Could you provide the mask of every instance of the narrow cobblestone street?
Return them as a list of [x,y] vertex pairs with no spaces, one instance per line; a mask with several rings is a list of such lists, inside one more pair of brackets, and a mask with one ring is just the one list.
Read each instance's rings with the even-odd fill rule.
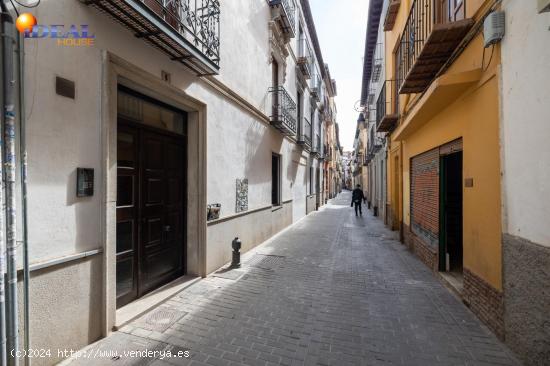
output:
[[364,216],[356,218],[350,206],[350,192],[345,192],[331,203],[243,257],[243,267],[236,271],[223,271],[200,281],[151,312],[103,340],[91,346],[89,351],[128,350],[189,350],[191,358],[149,359],[116,358],[75,360],[72,364],[153,365],[157,366],[180,365],[424,365],[517,365],[515,358],[463,304],[441,284],[433,274],[398,242],[396,233],[387,230],[382,222],[365,209]]

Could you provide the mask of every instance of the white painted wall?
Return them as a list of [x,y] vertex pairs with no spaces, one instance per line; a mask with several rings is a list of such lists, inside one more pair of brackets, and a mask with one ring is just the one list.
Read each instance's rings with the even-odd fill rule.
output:
[[[31,263],[101,247],[100,207],[102,174],[101,167],[100,107],[101,79],[101,51],[106,50],[160,78],[162,69],[172,74],[172,85],[207,105],[208,174],[207,197],[208,203],[222,203],[222,217],[235,213],[235,182],[237,178],[249,178],[249,208],[253,209],[271,204],[271,152],[282,154],[283,201],[294,199],[292,207],[292,220],[296,221],[305,214],[307,171],[301,151],[295,144],[242,108],[215,91],[184,68],[134,35],[104,14],[75,0],[43,0],[38,8],[31,10],[41,24],[87,24],[96,37],[96,46],[88,48],[58,47],[52,39],[26,40],[25,46],[26,62],[26,114],[28,119],[30,252]],[[271,73],[268,23],[272,16],[266,1],[231,1],[222,3],[221,22],[221,73],[216,77],[258,109],[269,115],[267,90],[271,83]],[[75,171],[77,167],[94,168],[96,173],[94,198],[76,199],[75,194]],[[59,97],[54,91],[56,75],[76,81],[76,100]],[[292,53],[287,59],[285,86],[294,99],[296,98],[296,69]],[[296,50],[296,39],[289,44]],[[309,94],[306,90],[304,100],[309,101]]]
[[[43,0],[38,8],[30,10],[41,24],[87,24],[96,37],[96,45],[88,48],[59,47],[53,39],[25,40],[25,89],[29,167],[29,231],[31,264],[103,247],[102,200],[105,195],[102,184],[106,175],[103,148],[109,144],[102,140],[101,120],[109,112],[102,110],[104,71],[102,67],[102,56],[105,51],[160,79],[162,70],[171,73],[171,85],[206,106],[207,140],[207,202],[222,204],[222,218],[235,214],[236,178],[249,178],[249,211],[271,205],[271,154],[275,152],[282,155],[282,199],[285,204],[278,210],[267,209],[207,227],[206,266],[208,273],[230,260],[230,242],[233,236],[242,236],[244,250],[248,250],[305,215],[309,180],[309,167],[319,168],[318,161],[251,112],[213,88],[167,56],[136,37],[108,16],[75,0]],[[114,267],[105,257],[99,255],[89,260],[73,262],[38,272],[34,275],[31,288],[49,295],[33,297],[32,304],[34,329],[57,329],[55,333],[34,332],[32,344],[52,348],[64,344],[76,349],[96,339],[103,330],[101,310],[111,293],[103,287],[115,286],[111,278],[105,279],[105,269]],[[266,1],[232,1],[221,3],[221,72],[216,78],[262,113],[269,116],[270,108],[267,90],[271,83],[269,28],[271,13]],[[92,198],[76,199],[76,167],[95,168],[95,194]],[[290,40],[291,53],[287,59],[285,88],[296,101],[297,81],[295,57],[296,40]],[[76,100],[55,95],[55,79],[57,75],[76,82]],[[309,93],[306,87],[304,108],[309,111]],[[59,287],[59,283],[69,283],[69,291]],[[198,273],[198,264],[189,267]],[[70,307],[65,303],[70,298]]]
[[502,7],[506,12],[506,34],[502,43],[502,86],[501,115],[502,119],[503,193],[504,216],[503,227],[506,233],[524,238],[539,244],[550,246],[550,230],[548,226],[550,219],[550,145],[548,141],[550,134],[550,118],[548,112],[550,104],[550,29],[550,13],[538,14],[536,1],[525,1],[505,0]]
[[[380,21],[378,28],[377,43],[381,45],[374,48],[373,63],[373,73],[376,58],[380,57],[381,70],[380,75],[377,81],[372,78],[369,86],[373,91],[375,96],[372,104],[369,105],[370,110],[368,127],[366,131],[369,140],[373,136],[383,142],[382,146],[371,161],[369,165],[369,193],[372,200],[372,205],[378,207],[378,213],[381,218],[385,218],[386,204],[386,199],[385,195],[386,189],[386,171],[382,168],[385,164],[386,148],[385,134],[376,132],[377,105],[377,101],[381,93],[386,79],[390,79],[392,75],[386,75],[385,64],[385,34],[383,27],[385,16],[390,1],[386,0],[383,5]],[[368,141],[370,145],[374,141]],[[373,134],[370,133],[372,128]]]

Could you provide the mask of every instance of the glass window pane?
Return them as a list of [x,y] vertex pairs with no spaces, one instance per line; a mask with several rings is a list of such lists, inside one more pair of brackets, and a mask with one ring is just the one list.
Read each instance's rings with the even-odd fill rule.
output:
[[184,116],[185,112],[178,113],[177,111],[167,108],[153,102],[147,101],[135,96],[119,91],[118,94],[118,113],[119,115],[137,122],[157,128],[180,134],[184,134]]
[[117,207],[126,206],[133,206],[134,204],[133,200],[134,194],[134,176],[127,176],[119,175],[117,178]]
[[125,252],[134,249],[133,241],[133,221],[126,221],[117,223],[116,232],[116,241],[117,253]]
[[119,132],[117,138],[117,161],[118,167],[131,168],[135,168],[135,160],[134,137],[132,134],[121,132]]
[[118,92],[117,102],[118,108],[118,114],[133,120],[137,121],[141,121],[143,118],[143,102],[139,99],[135,97],[128,94],[122,92]]
[[130,258],[117,262],[116,269],[116,292],[117,298],[132,291],[133,287],[133,259],[131,256]]

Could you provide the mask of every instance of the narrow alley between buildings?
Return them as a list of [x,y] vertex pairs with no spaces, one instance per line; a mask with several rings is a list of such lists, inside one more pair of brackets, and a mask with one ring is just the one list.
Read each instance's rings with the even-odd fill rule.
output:
[[[362,217],[356,217],[350,205],[351,192],[344,192],[318,212],[308,216],[270,240],[244,255],[240,269],[218,271],[181,292],[163,304],[104,339],[83,350],[80,355],[66,361],[72,365],[253,365],[513,365],[519,364],[508,350],[432,272],[399,243],[396,232],[391,232],[365,208]],[[151,352],[149,357],[133,358],[122,352]],[[189,358],[181,357],[187,350]]]

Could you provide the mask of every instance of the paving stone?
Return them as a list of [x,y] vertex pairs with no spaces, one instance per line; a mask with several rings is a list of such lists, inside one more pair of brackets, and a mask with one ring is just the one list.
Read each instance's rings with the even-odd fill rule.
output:
[[[191,359],[181,360],[181,364],[217,366],[250,365],[327,366],[364,365],[520,365],[507,348],[452,294],[439,282],[429,269],[399,243],[397,233],[387,230],[379,219],[366,212],[363,217],[356,218],[349,205],[350,193],[346,192],[319,211],[310,215],[275,238],[254,249],[255,254],[246,254],[238,274],[232,280],[209,276],[175,296],[163,306],[183,316],[163,332],[144,329],[138,322],[130,323],[119,332],[97,343],[101,349],[120,348],[126,339],[116,335],[127,333],[153,347],[178,347],[191,350]],[[159,361],[149,360],[158,366],[180,363],[173,359]]]

